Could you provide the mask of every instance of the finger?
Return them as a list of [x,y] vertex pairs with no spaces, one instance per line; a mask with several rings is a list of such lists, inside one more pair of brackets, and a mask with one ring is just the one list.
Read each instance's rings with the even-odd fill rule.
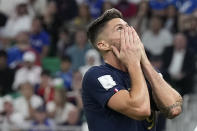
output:
[[129,37],[129,28],[127,26],[125,29],[125,45],[126,45],[130,44]]
[[138,44],[138,41],[136,33],[134,29],[133,28],[132,26],[132,32],[134,39],[133,37],[134,41],[134,44]]
[[120,49],[125,48],[125,33],[123,29],[122,28],[120,35],[120,40],[121,38],[120,43],[121,41],[120,45]]
[[140,43],[140,39],[137,33],[133,27],[131,27],[133,33],[135,38],[136,43],[140,44],[138,43]]
[[115,46],[111,46],[112,48],[113,53],[115,54],[117,58],[120,58],[120,54],[118,50]]
[[129,39],[130,43],[133,43],[133,37],[132,30],[129,26]]

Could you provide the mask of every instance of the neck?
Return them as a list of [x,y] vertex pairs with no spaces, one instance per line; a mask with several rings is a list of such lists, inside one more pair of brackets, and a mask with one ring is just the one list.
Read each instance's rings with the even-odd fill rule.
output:
[[103,56],[105,63],[106,63],[114,67],[115,68],[116,68],[125,72],[127,72],[127,68],[123,65],[121,61],[119,60],[118,59],[114,54],[112,51],[110,51],[104,55]]

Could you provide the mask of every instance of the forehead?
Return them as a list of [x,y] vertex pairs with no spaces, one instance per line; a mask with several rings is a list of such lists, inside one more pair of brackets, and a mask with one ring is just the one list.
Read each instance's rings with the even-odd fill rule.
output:
[[107,26],[112,28],[117,25],[127,25],[127,21],[126,23],[123,19],[119,18],[115,18],[111,20],[107,23]]

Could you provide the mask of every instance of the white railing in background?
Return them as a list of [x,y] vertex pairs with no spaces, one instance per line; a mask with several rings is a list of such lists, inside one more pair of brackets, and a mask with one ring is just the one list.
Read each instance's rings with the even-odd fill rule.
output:
[[8,125],[0,124],[0,131],[82,131],[81,126],[56,126],[52,127],[42,126],[23,126],[25,125],[18,126],[10,125],[12,124]]

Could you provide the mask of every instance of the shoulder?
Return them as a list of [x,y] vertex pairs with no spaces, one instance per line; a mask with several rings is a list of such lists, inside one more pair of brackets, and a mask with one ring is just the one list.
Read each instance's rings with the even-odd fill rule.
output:
[[15,102],[19,102],[24,100],[24,98],[25,97],[21,96],[17,98],[16,97]]
[[40,35],[44,37],[48,37],[49,35],[47,32],[43,30],[40,34]]
[[[31,99],[32,103],[33,105],[33,103],[40,104],[43,102],[42,98],[41,97],[37,95],[33,95]],[[36,105],[35,104],[35,106],[36,106]]]
[[55,111],[56,105],[54,101],[51,101],[47,103],[46,106],[47,112],[51,112]]
[[152,33],[150,30],[145,31],[142,35],[142,41],[146,42],[147,39],[151,39],[149,38],[152,37],[153,34]]
[[113,78],[116,76],[113,75],[113,71],[105,66],[103,65],[99,66],[94,66],[89,69],[85,74],[83,78],[82,87],[84,88],[95,87],[99,87],[101,83],[112,83],[114,82]]
[[146,37],[144,36],[148,36],[152,35],[152,32],[150,30],[145,31],[142,35],[143,36]]
[[162,29],[160,33],[162,35],[160,36],[172,37],[172,34],[170,33],[171,32],[165,29]]
[[16,46],[17,45],[13,46],[8,49],[7,48],[7,52],[14,51],[18,50],[17,51],[20,49]]
[[92,77],[103,75],[111,73],[110,74],[112,73],[109,69],[102,65],[98,66],[94,66],[92,67],[85,73],[84,78],[84,79],[87,78],[94,78]]
[[76,53],[75,51],[76,49],[76,45],[75,44],[73,45],[66,50],[67,53],[73,53],[71,52]]
[[14,100],[14,106],[17,107],[18,107],[19,104],[21,108],[24,104],[25,102],[25,100],[23,96],[21,96],[17,98]]
[[72,104],[73,103],[67,102],[64,107],[64,110],[73,110],[77,108]]
[[35,72],[39,72],[39,74],[42,70],[43,69],[39,66],[34,66],[33,69]]
[[16,71],[17,76],[18,75],[22,75],[26,73],[27,69],[23,67],[19,69]]

